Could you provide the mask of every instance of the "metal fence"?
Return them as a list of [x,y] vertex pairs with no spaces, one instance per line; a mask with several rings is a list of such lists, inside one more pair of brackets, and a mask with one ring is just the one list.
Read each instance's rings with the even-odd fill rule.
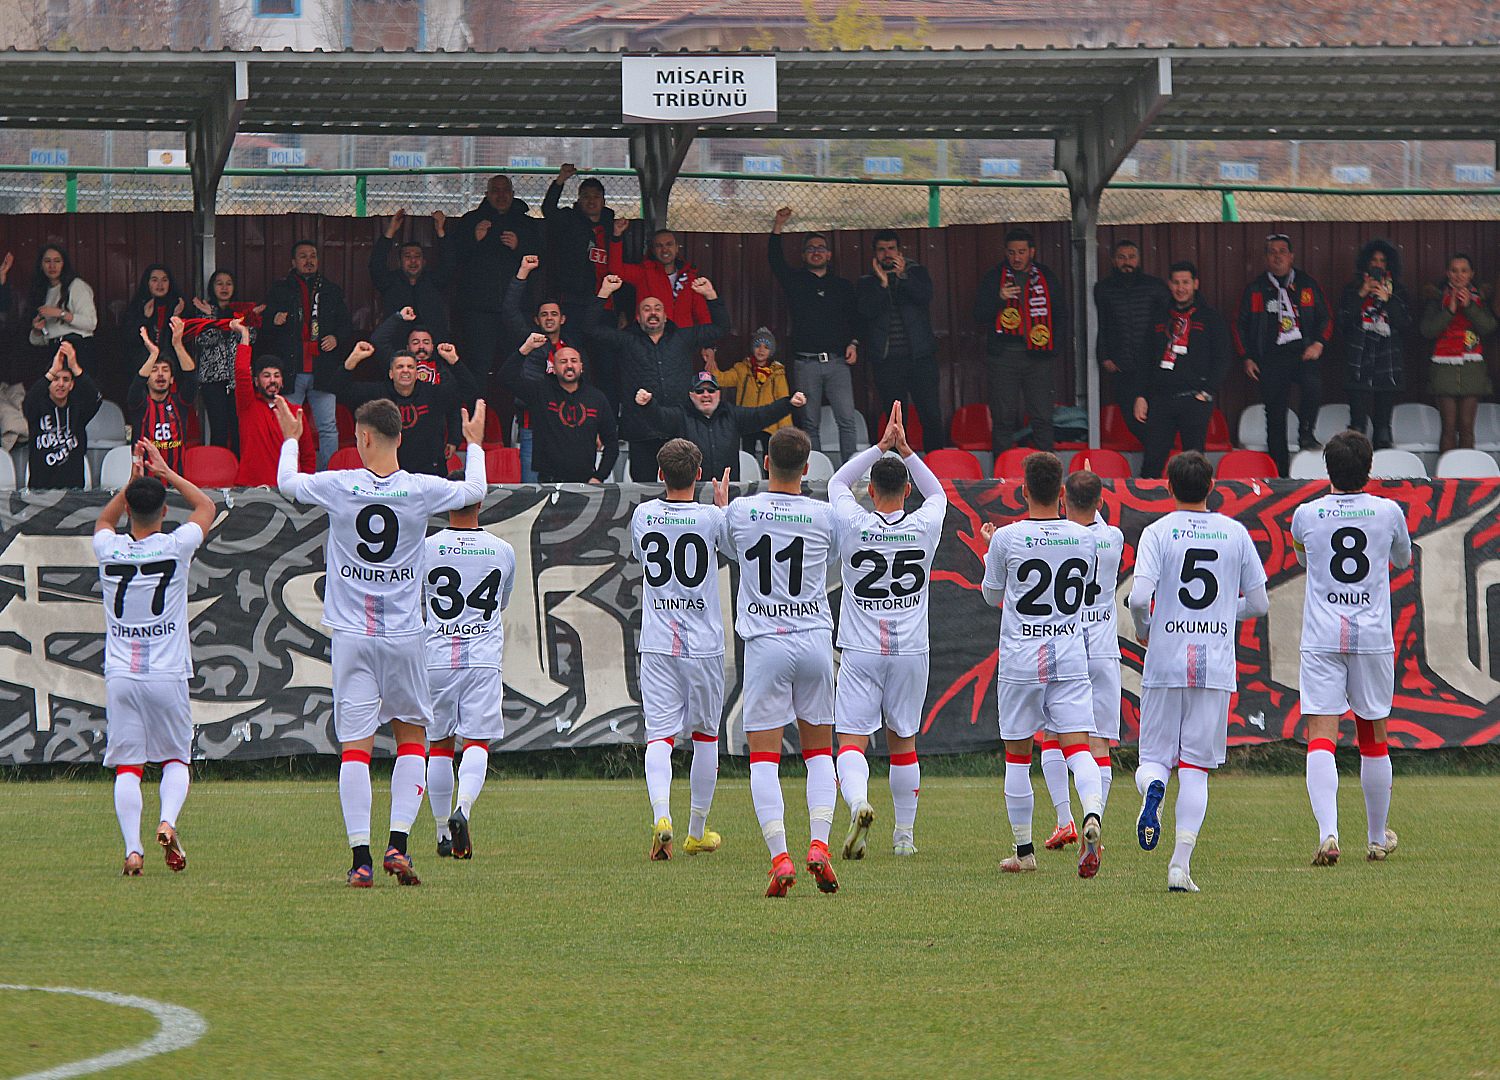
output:
[[[750,232],[762,230],[780,206],[795,207],[799,226],[826,228],[910,227],[1069,219],[1069,201],[1064,183],[994,180],[933,180],[684,172],[673,189],[671,224],[691,231]],[[1123,183],[1106,188],[1099,213],[1101,224],[1235,221],[1500,220],[1500,189],[1374,189],[1359,191],[1298,187]],[[220,214],[311,213],[345,216],[386,215],[403,206],[410,214],[460,213],[479,202],[490,174],[511,173],[516,192],[536,214],[556,172],[492,167],[487,168],[303,170],[227,169],[219,190]],[[191,210],[192,193],[187,169],[0,166],[0,212],[14,214]],[[640,214],[639,189],[632,170],[587,170],[604,183],[610,204],[627,217]]]

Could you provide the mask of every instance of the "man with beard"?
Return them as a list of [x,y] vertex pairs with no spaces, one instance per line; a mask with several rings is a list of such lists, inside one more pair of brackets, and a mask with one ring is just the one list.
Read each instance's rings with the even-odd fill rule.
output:
[[937,340],[931,327],[930,308],[934,290],[928,269],[905,258],[897,232],[883,229],[875,234],[872,272],[861,276],[856,287],[858,312],[866,327],[865,349],[884,411],[888,414],[895,402],[910,397],[920,421],[924,451],[941,448],[947,441],[939,399]]
[[[672,322],[681,327],[707,324],[711,321],[707,306],[702,297],[689,287],[699,275],[697,268],[680,255],[681,245],[674,231],[660,228],[651,237],[650,254],[639,263],[627,263],[623,261],[620,239],[630,224],[628,219],[617,218],[613,229],[615,241],[610,248],[608,272],[618,276],[636,291],[637,300],[652,295],[661,301]],[[712,363],[714,349],[703,350],[704,364]]]
[[1160,278],[1142,271],[1140,250],[1135,240],[1123,239],[1114,245],[1112,273],[1096,282],[1093,292],[1098,318],[1096,353],[1102,369],[1109,374],[1109,386],[1127,427],[1144,444],[1146,426],[1135,420],[1135,402],[1140,395],[1140,381],[1149,379],[1149,364],[1153,358],[1141,355],[1147,339],[1171,301],[1166,283]]
[[[236,349],[234,390],[240,435],[240,466],[235,481],[236,486],[274,486],[283,434],[274,411],[274,404],[283,391],[285,382],[282,361],[275,354],[263,353],[254,355],[252,365],[251,331],[242,319],[237,318],[230,323],[230,331],[238,333],[239,343]],[[310,425],[303,424],[299,439],[298,467],[300,472],[310,473],[316,470],[317,439]],[[302,406],[291,406],[292,415],[300,415]]]
[[[410,352],[417,362],[417,377],[420,382],[436,386],[444,381],[443,365],[436,358],[436,340],[446,340],[435,337],[433,330],[418,321],[418,313],[414,307],[406,306],[385,319],[370,338],[370,344],[375,347],[374,360],[387,365],[399,348],[400,335],[405,335],[405,351]],[[447,433],[445,437],[445,460],[453,455],[461,438],[461,419],[457,407],[445,417]]]
[[138,442],[143,440],[157,447],[172,472],[180,472],[186,436],[185,419],[196,398],[198,383],[194,361],[182,343],[185,325],[181,318],[172,316],[167,327],[181,368],[175,380],[171,360],[161,356],[155,339],[145,327],[140,328],[140,336],[145,345],[146,357],[131,383],[126,397],[127,415],[133,436]]
[[258,344],[259,350],[280,357],[292,373],[283,392],[289,404],[306,404],[312,413],[318,436],[318,468],[325,468],[338,444],[335,396],[320,384],[322,379],[337,369],[335,351],[346,346],[354,333],[343,291],[321,275],[318,247],[309,241],[299,241],[293,248],[291,274],[269,287]]
[[[534,421],[534,463],[540,483],[601,483],[611,475],[618,453],[615,419],[601,391],[583,384],[583,360],[576,349],[563,344],[550,352],[555,374],[549,376],[545,369],[548,341],[543,333],[533,333],[505,363],[500,372],[502,380],[530,411]],[[602,456],[595,466],[596,452],[602,449]]]

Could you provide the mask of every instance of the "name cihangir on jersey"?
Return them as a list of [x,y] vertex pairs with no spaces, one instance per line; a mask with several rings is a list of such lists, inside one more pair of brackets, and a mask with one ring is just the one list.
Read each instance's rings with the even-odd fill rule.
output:
[[1294,546],[1306,556],[1306,575],[1301,646],[1306,651],[1342,653],[1388,653],[1394,651],[1390,596],[1390,566],[1393,558],[1405,565],[1410,559],[1411,542],[1402,508],[1392,500],[1364,493],[1335,494],[1311,501],[1295,510],[1291,528]]
[[99,563],[106,625],[105,677],[187,679],[193,677],[188,622],[188,591],[192,556],[205,537],[197,524],[189,522],[168,533],[159,532],[140,540],[105,528],[94,533],[93,550]]
[[929,651],[929,595],[932,562],[940,539],[947,508],[946,498],[928,499],[915,512],[898,514],[893,522],[862,506],[849,494],[833,507],[837,524],[842,584],[838,638],[839,648],[889,655],[921,654]]
[[674,502],[658,498],[639,504],[632,513],[632,553],[643,568],[643,576],[639,652],[698,658],[724,655],[725,647],[720,595],[718,550],[725,540],[725,512],[718,507],[694,502]]
[[1116,597],[1119,569],[1124,549],[1124,533],[1098,515],[1088,528],[1095,538],[1096,550],[1096,570],[1088,586],[1082,616],[1089,658],[1120,658]]
[[514,583],[516,564],[513,546],[484,529],[446,529],[425,538],[426,566],[423,593],[427,617],[426,666],[430,669],[502,668],[504,638],[502,612],[508,604]]
[[812,630],[832,630],[833,622],[826,590],[826,564],[836,552],[835,525],[829,504],[805,496],[771,492],[761,492],[733,500],[727,509],[727,539],[739,565],[740,579],[737,594],[736,631],[742,639]]
[[1096,538],[1090,530],[1064,518],[1041,520],[1024,519],[1000,528],[993,535],[985,559],[984,587],[1003,591],[997,678],[1018,683],[1049,682],[1088,678],[1088,652],[1081,615],[1089,582],[1094,574]]

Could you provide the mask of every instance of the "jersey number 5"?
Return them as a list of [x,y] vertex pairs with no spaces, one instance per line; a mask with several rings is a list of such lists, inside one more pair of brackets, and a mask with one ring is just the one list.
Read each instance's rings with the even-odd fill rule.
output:
[[[1189,549],[1185,552],[1180,578],[1184,584],[1179,590],[1178,598],[1185,607],[1191,610],[1203,610],[1210,606],[1218,596],[1219,588],[1217,580],[1208,568],[1197,564],[1212,562],[1218,560],[1218,551],[1211,549]],[[1203,582],[1203,591],[1201,596],[1194,597],[1187,584],[1195,581]]]

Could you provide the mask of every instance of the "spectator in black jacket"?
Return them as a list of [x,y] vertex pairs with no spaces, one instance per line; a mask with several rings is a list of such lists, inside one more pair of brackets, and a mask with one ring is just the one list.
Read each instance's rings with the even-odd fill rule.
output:
[[611,477],[618,455],[618,439],[615,420],[604,396],[596,389],[583,384],[583,361],[578,351],[564,344],[550,353],[555,374],[546,373],[548,339],[543,333],[533,333],[503,365],[500,378],[533,414],[534,446],[533,462],[541,483],[601,483]]
[[1004,235],[1005,258],[981,278],[974,303],[974,317],[986,331],[989,402],[993,429],[993,449],[996,457],[1013,446],[1020,402],[1024,396],[1037,451],[1053,451],[1054,373],[1059,342],[1064,341],[1069,312],[1061,286],[1051,271],[1035,262],[1035,238],[1029,230],[1014,227]]
[[318,247],[309,241],[299,241],[293,248],[291,274],[269,286],[262,325],[256,344],[257,352],[282,358],[287,389],[282,394],[289,403],[306,405],[311,410],[318,435],[317,457],[319,470],[324,469],[338,444],[335,396],[321,384],[330,377],[338,379],[340,352],[348,348],[353,336],[353,326],[342,289],[320,275]]
[[[597,177],[586,177],[579,185],[577,198],[572,207],[560,206],[560,200],[567,183],[578,171],[573,163],[564,163],[546,193],[541,207],[548,229],[549,273],[552,293],[556,296],[566,317],[581,321],[608,270],[609,247],[614,231],[615,212],[605,205],[605,188]],[[598,386],[597,373],[586,362],[584,370],[595,377]],[[613,402],[615,394],[605,391]]]
[[[1216,397],[1234,358],[1232,337],[1227,322],[1201,299],[1197,268],[1190,261],[1179,261],[1171,265],[1167,283],[1173,302],[1144,340],[1136,381],[1140,392],[1131,410],[1136,421],[1146,426],[1145,452],[1141,477],[1159,478],[1180,432],[1183,450],[1203,451]],[[1144,357],[1155,357],[1149,364]]]
[[[369,340],[375,349],[373,356],[375,362],[388,367],[393,356],[403,349],[411,354],[417,362],[417,378],[419,382],[435,386],[454,377],[452,372],[445,373],[447,365],[439,362],[436,351],[437,347],[432,331],[417,321],[417,313],[413,307],[404,307],[382,321]],[[445,459],[452,456],[462,439],[462,419],[459,404],[446,415]]]
[[1282,233],[1267,236],[1265,251],[1268,270],[1247,284],[1243,293],[1235,329],[1248,376],[1258,381],[1266,412],[1266,429],[1270,453],[1283,477],[1287,472],[1289,461],[1286,427],[1286,412],[1293,382],[1300,387],[1298,411],[1300,449],[1321,449],[1313,434],[1321,401],[1321,357],[1333,330],[1332,312],[1319,284],[1306,271],[1296,271],[1290,237]]
[[910,397],[921,423],[924,449],[929,451],[946,445],[946,430],[939,401],[939,377],[937,361],[937,340],[933,332],[929,309],[935,291],[927,268],[906,260],[896,231],[880,230],[873,239],[872,272],[861,276],[856,287],[858,313],[864,325],[864,348],[885,413],[889,413],[892,403]]
[[102,399],[95,383],[80,367],[73,344],[66,341],[60,343],[49,371],[29,387],[23,403],[23,411],[31,431],[27,486],[36,489],[81,488],[85,486],[85,461],[87,449],[87,425],[100,410]]
[[686,406],[665,406],[655,403],[650,392],[643,389],[636,391],[635,400],[653,426],[693,442],[702,454],[705,473],[715,478],[722,477],[727,468],[731,480],[740,480],[739,458],[741,437],[787,416],[795,408],[805,404],[805,396],[800,392],[765,405],[756,407],[741,407],[721,401],[721,392],[714,374],[706,370],[697,375]]
[[1123,238],[1114,245],[1113,271],[1095,284],[1093,291],[1098,320],[1096,355],[1103,370],[1109,374],[1110,390],[1128,429],[1144,443],[1145,427],[1134,418],[1138,379],[1149,381],[1150,367],[1156,358],[1143,354],[1147,338],[1160,321],[1172,299],[1165,282],[1161,278],[1142,272],[1140,250],[1135,241]]
[[405,307],[412,308],[437,341],[451,341],[445,293],[452,278],[453,266],[451,250],[445,236],[446,216],[441,210],[432,214],[438,240],[431,265],[421,245],[415,242],[402,243],[397,250],[397,269],[390,268],[390,254],[406,217],[405,209],[397,209],[371,253],[369,268],[372,283],[381,296],[381,309],[386,317]]
[[1377,238],[1363,245],[1357,257],[1354,278],[1343,288],[1339,312],[1340,329],[1345,351],[1345,387],[1350,403],[1350,428],[1363,433],[1367,422],[1373,418],[1373,445],[1377,450],[1394,446],[1391,420],[1394,406],[1405,386],[1403,335],[1414,323],[1409,297],[1400,279],[1401,261],[1399,253],[1389,241]]
[[173,316],[168,329],[179,368],[175,373],[170,357],[162,354],[144,326],[137,334],[144,345],[147,355],[131,382],[126,399],[126,414],[133,440],[138,443],[143,440],[155,446],[172,469],[180,473],[187,436],[187,416],[195,401],[198,389],[197,366],[183,344],[184,320]]
[[501,304],[506,286],[515,276],[524,254],[541,254],[542,242],[538,221],[528,216],[528,205],[515,197],[510,177],[499,174],[491,178],[484,201],[461,218],[452,237],[460,275],[456,303],[466,342],[465,358],[481,387],[491,371],[504,338]]
[[[147,337],[159,353],[171,354],[172,334],[170,320],[183,314],[185,301],[169,268],[158,262],[145,267],[135,293],[122,314],[121,321],[126,340],[126,358],[131,365],[138,366],[147,358],[148,350],[144,342]],[[178,467],[168,461],[173,470]]]
[[[596,355],[612,351],[622,386],[646,390],[668,402],[685,401],[697,373],[701,350],[712,346],[731,331],[726,305],[708,278],[697,277],[689,287],[700,293],[707,303],[712,322],[681,329],[666,318],[665,307],[657,297],[647,296],[638,302],[636,324],[627,330],[614,329],[615,313],[606,310],[605,301],[624,284],[618,276],[607,275],[592,305],[584,332]],[[656,479],[656,454],[671,435],[652,424],[631,396],[620,401],[620,433],[629,443],[631,479],[648,484]]]

